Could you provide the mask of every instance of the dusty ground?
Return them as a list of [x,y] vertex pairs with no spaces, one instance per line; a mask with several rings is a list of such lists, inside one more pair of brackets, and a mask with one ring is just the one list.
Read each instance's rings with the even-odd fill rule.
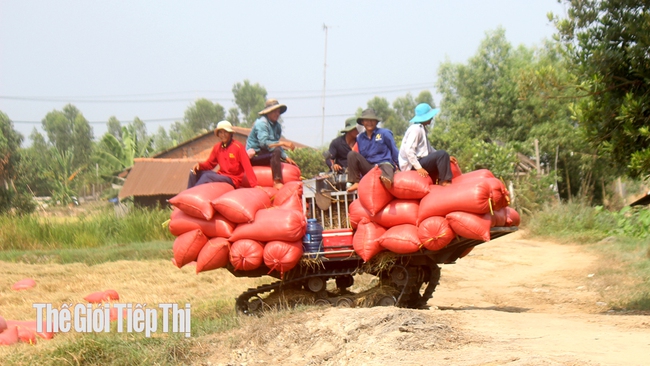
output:
[[[196,363],[204,365],[475,365],[650,365],[650,316],[610,311],[609,296],[617,286],[608,284],[598,273],[597,258],[582,247],[524,240],[516,233],[480,246],[456,264],[443,266],[441,281],[428,310],[414,310],[389,307],[361,308],[312,308],[300,311],[272,313],[260,318],[243,318],[241,327],[230,332],[195,338]],[[29,320],[34,318],[33,302],[79,303],[87,293],[114,288],[121,294],[120,302],[153,304],[187,300],[199,311],[202,301],[216,298],[228,302],[245,289],[260,284],[260,279],[236,278],[223,269],[195,275],[193,267],[175,268],[170,261],[153,261],[141,262],[122,261],[89,267],[83,264],[41,264],[31,265],[0,262],[0,314],[9,319]],[[51,348],[81,334],[60,334],[51,341],[0,349],[0,358],[11,352],[36,352],[41,349]],[[38,284],[33,290],[17,292],[9,290],[12,283],[24,277],[34,277]]]
[[650,365],[650,315],[627,315],[607,310],[608,305],[597,290],[596,258],[579,247],[524,240],[513,234],[479,247],[456,264],[443,266],[440,286],[429,303],[431,310],[414,310],[394,308],[349,309],[321,308],[286,315],[271,314],[264,319],[251,318],[237,331],[200,340],[198,349],[208,355],[203,364],[235,365],[274,364],[297,365],[538,365]]

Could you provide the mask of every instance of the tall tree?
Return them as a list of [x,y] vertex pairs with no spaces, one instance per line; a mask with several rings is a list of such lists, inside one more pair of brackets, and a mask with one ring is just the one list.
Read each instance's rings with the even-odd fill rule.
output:
[[158,131],[153,137],[153,150],[156,152],[160,152],[168,149],[175,145],[176,143],[167,133],[163,126],[159,126]]
[[77,108],[68,103],[61,112],[56,110],[48,113],[42,121],[43,128],[46,132],[50,142],[58,151],[63,152],[72,151],[71,156],[75,157],[72,163],[75,168],[88,163],[92,151],[93,137],[93,132],[89,123]]
[[578,77],[578,84],[583,96],[576,105],[574,115],[580,126],[584,128],[587,138],[599,151],[608,153],[619,166],[627,167],[627,173],[633,177],[647,174],[650,168],[650,94],[650,4],[646,1],[619,0],[564,0],[568,7],[567,18],[553,17],[568,56],[574,66],[571,71]]
[[114,136],[119,140],[121,140],[122,135],[121,137],[122,128],[121,123],[115,116],[111,116],[108,121],[107,124],[107,131]]
[[193,131],[197,134],[205,132],[216,128],[217,123],[225,119],[225,111],[224,107],[217,103],[213,103],[206,99],[203,98],[198,100],[185,111],[184,121],[189,127]]
[[235,100],[235,102],[243,116],[244,122],[242,125],[251,126],[258,117],[258,112],[264,108],[267,92],[265,88],[259,84],[251,84],[248,80],[244,80],[243,85],[241,82],[234,85],[232,90]]
[[240,125],[239,112],[239,110],[235,107],[233,107],[228,110],[228,117],[225,119],[228,120],[233,126],[237,126]]
[[136,116],[132,122],[127,127],[132,133],[136,140],[141,142],[145,141],[149,138],[147,132],[146,124],[138,117]]

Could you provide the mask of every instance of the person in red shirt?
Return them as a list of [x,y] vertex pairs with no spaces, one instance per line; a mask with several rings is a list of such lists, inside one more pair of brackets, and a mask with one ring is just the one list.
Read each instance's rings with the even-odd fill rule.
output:
[[[257,186],[257,180],[252,168],[248,155],[244,146],[239,142],[233,139],[234,132],[231,123],[227,121],[222,121],[218,123],[215,133],[221,142],[214,146],[208,159],[204,162],[196,164],[192,169],[188,183],[188,188],[205,183],[218,182],[224,182],[230,184],[235,188],[240,188],[245,173],[251,187]],[[212,170],[217,164],[219,168],[217,172]]]

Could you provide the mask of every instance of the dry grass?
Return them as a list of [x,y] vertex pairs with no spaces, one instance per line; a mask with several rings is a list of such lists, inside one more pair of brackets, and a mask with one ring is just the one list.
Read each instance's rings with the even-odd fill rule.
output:
[[[189,266],[179,269],[172,265],[171,261],[155,260],[157,261],[121,261],[101,264],[90,267],[84,264],[31,264],[0,262],[0,315],[7,319],[18,320],[36,320],[36,311],[32,307],[32,303],[51,303],[57,307],[63,304],[87,303],[83,297],[92,292],[114,288],[120,295],[119,303],[147,304],[148,309],[162,303],[183,303],[188,302],[192,305],[193,337],[213,331],[225,325],[216,324],[225,312],[234,319],[234,298],[249,287],[253,287],[265,282],[271,282],[271,278],[236,278],[224,269],[195,274],[195,267]],[[83,334],[57,334],[52,340],[38,342],[34,347],[23,344],[10,347],[0,347],[0,361],[9,356],[23,355],[32,356],[39,360],[39,354],[53,354],[60,348],[80,347],[80,343],[87,343],[89,335]],[[105,347],[115,347],[113,343],[128,342],[126,334],[110,333],[98,342]],[[22,278],[33,278],[37,284],[33,289],[22,291],[11,291],[11,285]],[[236,320],[227,320],[225,326],[232,325]],[[158,339],[167,335],[157,334]]]

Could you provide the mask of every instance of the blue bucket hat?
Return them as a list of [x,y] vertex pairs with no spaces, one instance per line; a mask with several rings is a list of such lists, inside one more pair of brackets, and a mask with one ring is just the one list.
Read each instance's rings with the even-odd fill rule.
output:
[[417,105],[415,109],[415,116],[410,121],[410,123],[422,123],[430,120],[441,111],[437,108],[433,109],[429,104],[425,103],[420,103],[422,104]]

